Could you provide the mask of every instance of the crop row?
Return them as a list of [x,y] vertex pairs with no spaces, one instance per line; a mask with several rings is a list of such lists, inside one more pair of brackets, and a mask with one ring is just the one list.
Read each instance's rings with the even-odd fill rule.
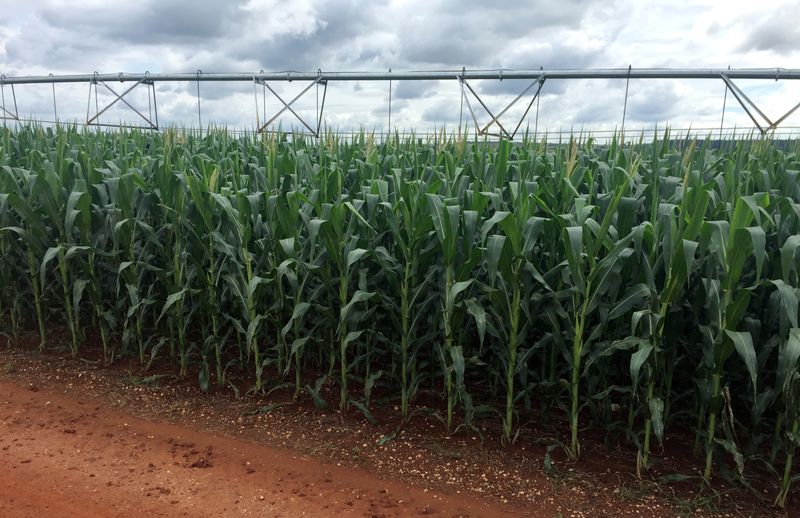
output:
[[566,415],[571,432],[565,448],[576,458],[585,426],[620,434],[637,452],[640,473],[652,466],[654,447],[675,427],[693,430],[695,451],[704,456],[703,477],[711,478],[717,460],[733,459],[735,478],[744,478],[746,462],[764,461],[780,478],[779,505],[784,503],[793,477],[791,456],[800,442],[800,330],[798,312],[800,253],[800,158],[795,147],[762,139],[717,145],[657,135],[651,143],[597,145],[589,138],[551,146],[535,142],[477,142],[444,135],[431,141],[398,137],[379,144],[365,134],[347,140],[330,134],[312,143],[283,135],[232,137],[218,130],[201,137],[172,130],[159,134],[28,127],[2,133],[0,156],[0,313],[8,336],[38,330],[42,350],[49,345],[49,321],[64,322],[73,356],[85,349],[88,330],[96,331],[105,361],[134,356],[143,366],[174,361],[181,375],[197,372],[201,387],[224,386],[231,371],[249,372],[255,391],[285,385],[323,405],[321,386],[336,382],[342,411],[354,405],[371,418],[373,390],[399,402],[403,419],[412,418],[421,395],[438,394],[444,426],[450,431],[496,420],[504,441],[515,441],[522,423]]

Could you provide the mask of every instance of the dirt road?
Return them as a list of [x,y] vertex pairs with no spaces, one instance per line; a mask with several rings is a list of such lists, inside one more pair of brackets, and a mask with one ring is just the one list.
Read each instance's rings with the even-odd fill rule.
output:
[[380,479],[365,471],[328,464],[285,451],[212,434],[178,425],[135,418],[120,409],[107,408],[98,402],[2,380],[0,390],[0,517],[80,516],[270,516],[281,517],[306,516],[513,516],[522,514],[518,509],[490,500],[427,490],[398,481]]

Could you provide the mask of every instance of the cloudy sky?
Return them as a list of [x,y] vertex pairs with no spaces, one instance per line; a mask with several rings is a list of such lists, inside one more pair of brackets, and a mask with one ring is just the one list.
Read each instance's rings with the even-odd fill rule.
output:
[[[209,72],[306,71],[357,71],[467,69],[609,68],[682,67],[800,67],[800,3],[795,0],[646,2],[633,0],[555,0],[496,3],[474,0],[349,1],[277,0],[146,0],[110,2],[99,0],[0,0],[0,73],[9,76],[40,74],[143,72]],[[631,80],[625,128],[651,128],[656,124],[684,128],[719,127],[725,88],[721,80],[695,81]],[[625,86],[624,80],[577,81],[546,82],[540,99],[539,130],[611,130],[621,124]],[[457,82],[393,82],[392,126],[423,131],[458,125],[461,92]],[[380,131],[387,129],[389,94],[387,82],[330,83],[324,121],[331,127],[350,130],[361,126]],[[202,122],[249,128],[278,109],[278,100],[249,83],[200,84]],[[196,83],[158,83],[156,91],[160,123],[197,125]],[[737,84],[774,120],[800,101],[800,81],[742,81]],[[20,115],[53,119],[53,93],[50,85],[18,86],[15,91]],[[57,85],[57,113],[60,119],[86,119],[88,93],[87,85]],[[496,113],[528,85],[527,81],[476,81],[473,85]],[[752,127],[748,119],[729,94],[725,126]],[[104,113],[101,122],[137,122],[136,115],[122,105]],[[297,105],[298,112],[312,121],[317,104],[314,87]],[[130,102],[145,114],[148,110],[148,91],[141,86],[130,94]],[[273,86],[283,96],[293,96],[305,85],[294,83]],[[513,128],[527,103],[522,101],[502,121]],[[783,124],[800,126],[800,109]],[[112,98],[101,89],[97,92],[100,107]],[[299,123],[289,115],[280,119],[284,127]],[[522,126],[535,124],[535,107]],[[481,122],[489,121],[485,113],[475,110]],[[8,108],[10,89],[4,88]],[[118,92],[126,86],[111,84]]]

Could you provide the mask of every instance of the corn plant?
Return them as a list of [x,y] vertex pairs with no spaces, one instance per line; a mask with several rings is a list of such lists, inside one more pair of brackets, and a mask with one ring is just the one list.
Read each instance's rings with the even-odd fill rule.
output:
[[648,203],[652,225],[649,229],[641,258],[641,283],[634,286],[630,296],[645,295],[649,307],[633,314],[631,336],[644,335],[646,341],[640,342],[637,351],[632,355],[630,368],[635,396],[639,376],[642,372],[646,380],[644,439],[640,449],[639,470],[647,469],[649,462],[651,435],[653,431],[660,442],[663,438],[668,404],[670,399],[671,367],[676,360],[675,345],[665,343],[665,330],[670,314],[681,301],[686,287],[695,274],[695,255],[698,245],[698,238],[709,201],[707,188],[699,174],[693,174],[691,169],[694,146],[693,142],[687,149],[681,162],[682,183],[678,186],[668,180],[681,178],[667,176],[659,177],[655,169],[651,172]]
[[366,231],[371,228],[358,210],[363,202],[358,200],[354,203],[340,199],[336,203],[327,204],[324,208],[326,219],[320,226],[320,231],[324,241],[328,257],[333,267],[335,285],[338,319],[336,326],[340,375],[340,410],[347,410],[349,403],[348,380],[350,363],[347,351],[350,344],[360,338],[364,329],[353,330],[361,319],[357,308],[368,301],[374,296],[374,292],[358,289],[351,293],[353,273],[358,262],[368,254],[368,250],[359,247],[359,230]]
[[534,216],[535,202],[528,191],[529,186],[515,182],[510,184],[512,203],[511,211],[496,211],[492,218],[485,222],[481,232],[484,236],[495,229],[503,233],[494,233],[485,238],[485,255],[488,281],[491,288],[489,308],[494,317],[496,331],[506,344],[499,354],[505,374],[504,379],[506,391],[505,414],[503,418],[503,436],[506,441],[512,441],[513,432],[514,405],[519,396],[515,393],[515,379],[526,366],[528,359],[537,349],[530,346],[523,354],[519,354],[520,345],[525,344],[530,328],[535,321],[532,301],[535,290],[549,289],[548,285],[536,268],[534,250],[545,219]]
[[424,249],[428,244],[432,224],[428,208],[423,197],[432,187],[424,180],[407,179],[402,171],[395,169],[391,175],[393,190],[391,198],[388,184],[380,184],[386,192],[381,197],[382,216],[388,229],[389,246],[378,245],[375,249],[375,255],[389,289],[384,297],[384,304],[388,307],[392,322],[399,331],[398,356],[400,379],[401,414],[404,420],[409,418],[409,402],[415,397],[420,381],[416,368],[419,349],[422,342],[420,333],[429,307],[436,297],[435,292],[429,292],[435,271],[425,266],[428,262]]
[[797,475],[799,375],[800,146],[766,138],[721,142],[675,138],[669,131],[625,145],[615,138],[605,144],[583,134],[561,142],[492,142],[462,135],[394,136],[382,142],[364,131],[349,138],[331,131],[316,139],[286,133],[238,136],[217,129],[198,135],[172,128],[161,133],[97,131],[30,125],[0,132],[0,332],[19,345],[33,334],[42,350],[64,333],[71,355],[96,354],[109,363],[129,358],[145,369],[174,367],[180,375],[196,374],[202,389],[230,384],[233,371],[251,382],[256,392],[291,390],[296,401],[309,396],[321,408],[325,389],[338,388],[340,410],[356,407],[371,421],[375,408],[395,400],[403,423],[422,412],[440,415],[449,434],[468,428],[512,444],[531,430],[555,438],[568,431],[568,453],[579,458],[583,429],[603,432],[607,441],[631,447],[640,477],[659,459],[657,447],[680,430],[693,430],[699,468],[707,481],[714,473],[744,483],[747,465],[765,461],[778,478],[777,505],[788,505]]
[[480,321],[482,316],[475,304],[467,305],[467,291],[473,283],[474,279],[470,278],[475,261],[472,245],[477,230],[478,218],[477,212],[472,210],[463,211],[456,199],[450,198],[450,204],[445,204],[446,199],[438,194],[428,193],[427,197],[442,261],[438,268],[442,337],[442,341],[436,345],[436,353],[441,365],[447,404],[446,417],[446,425],[449,432],[453,429],[455,406],[458,400],[464,400],[466,396],[464,381],[466,362],[458,326],[468,310]]
[[[706,445],[706,461],[703,475],[706,480],[712,476],[713,455],[717,442],[733,449],[729,439],[720,440],[716,438],[717,419],[724,406],[721,390],[725,364],[735,350],[747,366],[754,394],[757,382],[756,357],[751,331],[739,330],[751,296],[751,290],[745,288],[759,282],[765,258],[765,233],[762,227],[752,225],[760,223],[761,213],[759,209],[767,206],[770,200],[767,196],[744,195],[735,197],[734,203],[735,207],[728,220],[707,221],[703,224],[701,250],[707,250],[711,257],[703,284],[705,289],[708,323],[702,326],[705,349],[703,365],[709,394]],[[755,262],[755,276],[745,273],[745,264],[752,256]]]

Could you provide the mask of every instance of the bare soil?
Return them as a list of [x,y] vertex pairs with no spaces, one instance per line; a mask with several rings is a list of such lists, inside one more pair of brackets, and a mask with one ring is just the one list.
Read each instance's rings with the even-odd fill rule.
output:
[[[0,516],[285,516],[546,516],[782,516],[786,515],[742,489],[718,484],[713,490],[701,489],[696,481],[660,485],[654,478],[637,479],[631,457],[587,438],[581,460],[570,464],[561,452],[523,436],[514,447],[501,447],[495,439],[464,431],[449,437],[438,421],[420,413],[408,426],[399,428],[391,408],[376,413],[379,424],[370,424],[358,413],[343,414],[330,408],[319,410],[309,401],[292,402],[290,388],[263,395],[238,395],[231,389],[201,393],[193,381],[166,374],[141,373],[137,366],[120,362],[109,368],[90,361],[72,359],[61,353],[39,354],[20,349],[0,350]],[[684,455],[675,457],[667,447],[659,461],[665,475],[697,462],[682,449],[675,448]],[[796,492],[786,508],[800,505]],[[545,467],[543,460],[549,450],[552,464]]]

